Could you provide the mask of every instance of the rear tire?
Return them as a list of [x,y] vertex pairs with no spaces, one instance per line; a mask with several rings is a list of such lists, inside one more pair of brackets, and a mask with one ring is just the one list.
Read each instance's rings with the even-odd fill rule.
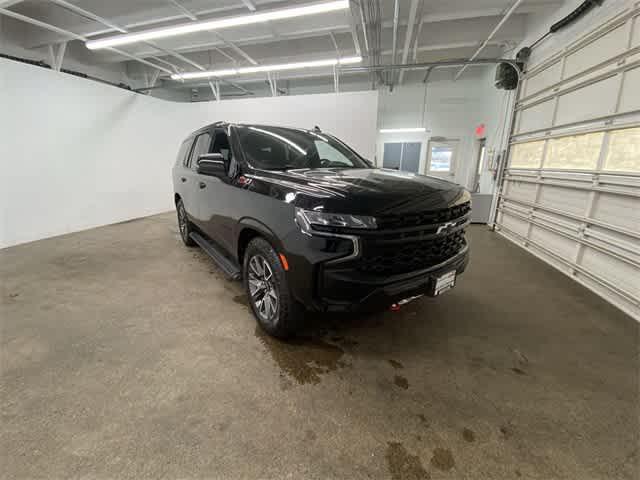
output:
[[280,338],[286,338],[297,332],[304,309],[301,304],[295,300],[291,294],[284,269],[277,254],[271,245],[264,238],[256,237],[248,245],[245,252],[243,266],[243,281],[250,306],[259,325],[269,335]]
[[188,218],[182,199],[179,199],[176,204],[176,206],[180,235],[185,245],[189,247],[193,247],[197,245],[196,244],[190,235],[194,230],[192,225]]

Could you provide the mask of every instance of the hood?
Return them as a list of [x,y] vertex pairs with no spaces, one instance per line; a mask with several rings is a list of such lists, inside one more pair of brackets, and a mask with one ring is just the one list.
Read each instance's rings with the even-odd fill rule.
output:
[[401,214],[434,210],[445,208],[460,201],[465,194],[465,189],[456,184],[438,178],[387,169],[305,169],[282,172],[262,171],[253,176],[257,184],[253,187],[269,188],[269,196],[277,197],[304,209],[321,209],[326,212],[335,213],[347,213],[374,216],[378,215]]

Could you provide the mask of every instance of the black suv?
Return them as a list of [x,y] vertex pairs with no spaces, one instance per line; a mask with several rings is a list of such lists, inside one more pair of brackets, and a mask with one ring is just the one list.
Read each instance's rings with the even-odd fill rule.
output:
[[272,335],[282,337],[294,332],[305,309],[320,311],[343,311],[379,309],[406,302],[424,294],[434,296],[452,287],[469,260],[464,231],[470,220],[470,194],[460,186],[436,178],[386,169],[377,169],[340,140],[319,130],[219,122],[196,131],[182,143],[173,172],[176,205],[181,236],[186,246],[200,245],[230,277],[243,280],[252,310],[262,328]]

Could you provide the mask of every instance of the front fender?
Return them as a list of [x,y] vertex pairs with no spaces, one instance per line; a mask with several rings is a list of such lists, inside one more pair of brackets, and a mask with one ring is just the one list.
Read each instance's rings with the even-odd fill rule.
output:
[[234,248],[237,253],[238,249],[238,246],[243,230],[250,229],[258,232],[262,236],[266,238],[277,251],[282,251],[283,247],[282,243],[272,229],[262,222],[254,218],[248,217],[243,217],[237,222],[236,231],[234,236],[235,240]]

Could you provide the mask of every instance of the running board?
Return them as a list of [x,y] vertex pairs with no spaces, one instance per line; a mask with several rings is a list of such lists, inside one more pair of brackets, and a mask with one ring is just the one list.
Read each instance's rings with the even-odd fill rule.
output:
[[241,277],[241,271],[237,264],[228,258],[220,251],[218,247],[198,233],[193,231],[189,236],[206,252],[231,280],[239,280]]

